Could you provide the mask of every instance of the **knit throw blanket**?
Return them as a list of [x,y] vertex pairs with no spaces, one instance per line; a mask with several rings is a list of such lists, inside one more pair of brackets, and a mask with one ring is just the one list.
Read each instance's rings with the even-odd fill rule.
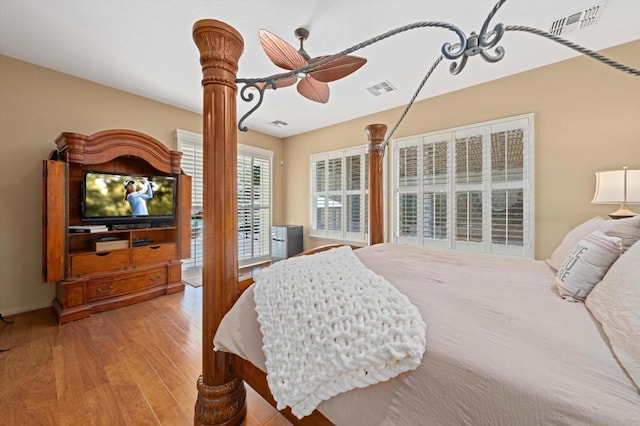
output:
[[362,264],[349,247],[345,246],[312,255],[291,258],[277,263],[259,273],[255,278],[254,297],[261,331],[266,362],[268,384],[279,409],[290,406],[293,414],[301,418],[311,413],[319,403],[345,391],[387,380],[403,372],[416,369],[420,363],[425,350],[426,338],[426,326],[418,310],[409,300],[382,277],[369,270]]

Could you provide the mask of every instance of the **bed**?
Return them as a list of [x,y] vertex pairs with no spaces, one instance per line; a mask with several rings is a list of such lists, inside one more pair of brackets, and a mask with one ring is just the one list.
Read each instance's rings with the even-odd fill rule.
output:
[[[556,272],[543,261],[458,252],[384,243],[359,249],[354,252],[365,266],[389,280],[418,307],[427,325],[427,349],[420,368],[388,381],[341,394],[320,404],[318,411],[335,424],[401,425],[406,424],[554,424],[633,425],[640,419],[640,394],[613,354],[597,323],[582,303],[570,303],[560,298],[554,285]],[[216,349],[234,353],[265,371],[265,359],[251,286],[240,298],[223,320],[214,340]]]
[[[345,392],[324,402],[311,415],[303,418],[300,424],[636,424],[640,414],[640,395],[632,377],[639,377],[634,365],[640,360],[636,322],[619,335],[616,326],[628,326],[629,317],[637,321],[637,311],[627,304],[628,288],[638,284],[624,281],[630,273],[636,274],[640,247],[637,243],[619,259],[627,259],[611,282],[619,297],[592,306],[598,314],[588,311],[582,303],[567,303],[553,288],[555,272],[546,262],[436,251],[382,243],[382,208],[370,207],[372,245],[354,252],[368,269],[387,278],[417,306],[427,325],[427,349],[422,364],[415,370],[378,384]],[[203,20],[194,24],[193,39],[200,50],[203,73],[204,107],[204,218],[205,222],[203,284],[203,373],[199,379],[194,424],[240,424],[246,413],[244,381],[273,403],[266,381],[265,364],[252,296],[252,280],[239,281],[237,268],[236,141],[236,88],[234,80],[243,46],[242,37],[231,27],[219,21]],[[382,205],[379,147],[381,124],[369,129],[370,145],[370,206]],[[626,317],[618,317],[614,304],[619,302]],[[471,283],[469,277],[483,278]]]

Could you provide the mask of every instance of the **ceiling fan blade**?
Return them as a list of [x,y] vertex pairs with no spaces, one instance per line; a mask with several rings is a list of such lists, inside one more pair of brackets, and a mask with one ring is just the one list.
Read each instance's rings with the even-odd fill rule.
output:
[[260,41],[264,51],[274,64],[284,69],[291,70],[303,67],[307,65],[307,61],[303,58],[299,52],[285,41],[273,34],[265,30],[260,30]]
[[329,99],[330,92],[329,87],[327,83],[316,80],[309,76],[308,76],[301,79],[297,86],[297,91],[303,96],[313,101],[321,103],[327,103]]
[[[319,68],[309,72],[309,75],[321,82],[331,82],[342,78],[354,72],[364,65],[368,61],[364,58],[353,56],[344,56],[319,67]],[[328,56],[322,56],[313,59],[310,63],[311,64]]]
[[[275,79],[276,86],[277,84],[277,89],[290,86],[296,83],[298,79],[297,76],[294,75],[292,76],[276,80]],[[256,83],[256,87],[262,88],[265,84],[266,83]],[[273,87],[269,87],[270,90]]]

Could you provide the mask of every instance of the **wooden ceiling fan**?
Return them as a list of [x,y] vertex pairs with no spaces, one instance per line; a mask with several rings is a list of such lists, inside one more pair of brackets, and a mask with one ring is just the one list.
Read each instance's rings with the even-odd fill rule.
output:
[[[277,80],[277,88],[290,86],[298,82],[296,88],[301,95],[315,102],[326,103],[329,99],[330,91],[327,83],[345,77],[359,69],[368,61],[364,58],[353,56],[344,56],[304,73]],[[300,48],[297,50],[277,36],[265,30],[260,30],[260,40],[264,51],[274,64],[286,70],[294,70],[313,64],[329,56],[321,56],[313,58],[304,50],[303,44],[309,35],[308,29],[302,27],[295,30],[295,34],[300,43]]]

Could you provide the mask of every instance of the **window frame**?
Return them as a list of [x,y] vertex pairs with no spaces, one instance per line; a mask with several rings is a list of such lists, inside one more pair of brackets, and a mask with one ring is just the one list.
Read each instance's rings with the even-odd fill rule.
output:
[[[314,238],[319,238],[358,243],[366,243],[368,239],[368,212],[368,145],[361,145],[343,149],[312,154],[309,158],[309,174],[310,178],[309,187],[310,198],[309,203],[309,237]],[[341,208],[340,229],[329,229],[329,211],[325,207],[324,214],[324,229],[317,229],[317,197],[322,197],[330,202],[336,202],[335,198],[331,199],[328,197],[340,197]],[[360,156],[359,189],[347,189],[347,174],[349,170],[347,166],[347,157]],[[347,204],[350,197],[360,195],[360,207],[358,211],[360,227],[359,231],[348,231],[348,223],[355,220],[354,215],[350,218],[345,214],[349,211]],[[330,174],[329,160],[340,160],[341,177],[340,182],[340,189],[330,189],[329,183],[331,178]],[[317,176],[316,162],[325,161],[323,190],[316,190]]]
[[[271,235],[273,216],[273,192],[274,186],[273,151],[243,144],[237,144],[237,154],[239,158],[241,155],[260,158],[269,161],[269,191],[268,222],[266,226],[262,231],[268,238],[268,255],[264,255],[247,259],[240,259],[240,244],[238,244],[238,262],[240,267],[246,266],[270,260],[271,256]],[[202,266],[202,219],[192,219],[192,258],[183,260],[183,269]],[[191,132],[180,129],[176,129],[175,136],[176,149],[181,152],[187,147],[193,147],[194,150],[200,152],[200,158],[203,154],[203,149],[202,134]],[[192,176],[192,216],[203,209],[202,188],[203,190],[203,177],[201,172],[200,176]],[[194,166],[194,170],[203,172],[202,165],[199,168]],[[200,200],[201,204],[194,203],[193,200]],[[240,213],[240,205],[238,205],[238,216]]]
[[[535,125],[533,113],[519,115],[396,139],[391,141],[391,186],[393,195],[390,219],[391,240],[397,243],[516,256],[533,258],[535,246],[535,176],[534,162],[535,144],[534,131]],[[434,143],[440,140],[447,140],[447,195],[447,236],[446,240],[424,238],[424,207],[417,209],[415,236],[399,236],[399,206],[400,194],[417,194],[416,206],[423,206],[426,191],[423,179],[424,156],[423,151],[425,144]],[[521,189],[525,201],[522,210],[523,221],[522,228],[522,246],[505,244],[492,243],[492,233],[497,227],[493,220],[492,199],[493,191]],[[492,143],[491,134],[522,129],[522,180],[497,182],[492,181],[491,156]],[[456,194],[465,191],[480,191],[482,198],[482,242],[458,241],[456,237],[455,220],[457,212],[456,203]],[[456,140],[466,137],[475,136],[482,135],[482,178],[480,183],[456,183],[455,156]],[[417,183],[413,186],[399,186],[399,149],[417,146]]]
[[[249,258],[243,259],[238,253],[238,262],[240,267],[248,266],[254,264],[265,262],[271,259],[272,252],[271,247],[272,229],[273,189],[273,151],[246,145],[238,144],[238,157],[243,156],[252,158],[252,179],[254,178],[253,173],[255,165],[253,161],[256,158],[262,161],[268,162],[269,166],[269,186],[268,207],[250,207],[251,211],[257,210],[259,211],[266,210],[268,219],[266,229],[263,229],[261,224],[259,233],[264,233],[263,238],[267,239],[267,253],[260,256],[255,256],[253,250],[253,243],[252,246],[252,254]],[[238,217],[240,213],[240,205],[238,205]],[[255,232],[252,232],[252,239],[254,239]],[[238,218],[238,228],[240,225],[239,216]],[[240,229],[237,230],[240,234]]]

